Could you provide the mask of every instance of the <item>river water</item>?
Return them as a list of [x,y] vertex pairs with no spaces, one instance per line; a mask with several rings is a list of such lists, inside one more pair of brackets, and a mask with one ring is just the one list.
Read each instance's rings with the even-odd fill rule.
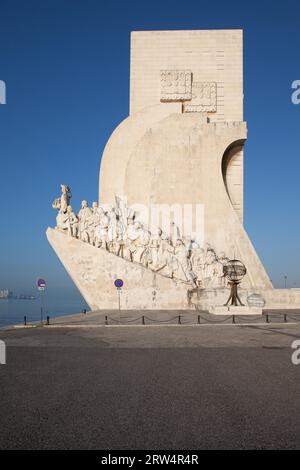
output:
[[[41,316],[41,303],[39,297],[35,300],[7,299],[9,300],[0,299],[0,327],[6,326],[12,324],[19,324],[24,322],[24,318],[25,314],[28,322],[40,320]],[[68,299],[60,299],[58,303],[56,299],[52,299],[45,297],[43,312],[43,317],[45,321],[47,315],[51,317],[79,313],[84,309],[89,310],[89,308],[83,300],[79,298],[72,300]]]

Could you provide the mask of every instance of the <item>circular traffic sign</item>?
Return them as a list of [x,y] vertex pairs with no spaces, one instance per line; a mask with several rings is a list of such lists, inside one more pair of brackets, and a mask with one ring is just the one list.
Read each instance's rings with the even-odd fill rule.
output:
[[116,279],[114,282],[115,287],[120,288],[124,285],[122,284],[124,284],[122,279]]
[[39,280],[38,278],[37,285],[39,288],[44,288],[46,287],[46,283],[44,279],[40,278]]

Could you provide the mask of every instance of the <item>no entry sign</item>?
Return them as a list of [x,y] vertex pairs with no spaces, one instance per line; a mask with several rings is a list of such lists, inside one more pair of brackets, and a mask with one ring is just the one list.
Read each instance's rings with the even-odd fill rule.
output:
[[40,288],[44,289],[46,287],[46,283],[44,279],[41,278],[37,280],[37,287]]
[[115,287],[120,288],[124,285],[122,284],[124,284],[122,279],[116,279],[114,282]]

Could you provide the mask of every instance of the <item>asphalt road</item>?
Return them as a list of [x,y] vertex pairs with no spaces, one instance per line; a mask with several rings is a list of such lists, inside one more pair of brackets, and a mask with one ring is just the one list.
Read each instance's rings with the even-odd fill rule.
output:
[[33,328],[12,330],[0,330],[0,338],[7,344],[7,365],[0,365],[0,449],[252,449],[300,449],[300,367],[291,363],[291,342],[300,337],[300,325],[270,325],[258,326],[211,325],[207,326],[127,327],[100,327],[96,328],[58,327]]

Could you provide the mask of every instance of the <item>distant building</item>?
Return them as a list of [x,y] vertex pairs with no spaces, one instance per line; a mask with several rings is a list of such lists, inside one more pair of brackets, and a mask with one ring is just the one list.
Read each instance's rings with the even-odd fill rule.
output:
[[36,297],[32,295],[28,294],[20,294],[18,298],[22,300],[36,300]]
[[2,289],[1,291],[0,289],[0,299],[8,299],[13,297],[13,292],[6,289]]

